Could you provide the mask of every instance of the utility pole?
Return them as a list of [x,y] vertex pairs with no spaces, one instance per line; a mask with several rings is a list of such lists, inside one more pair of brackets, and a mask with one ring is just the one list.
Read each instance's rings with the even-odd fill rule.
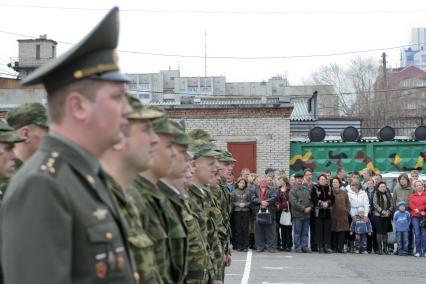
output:
[[388,102],[388,87],[387,76],[386,57],[386,53],[384,52],[382,53],[383,67],[383,78],[384,78],[383,82],[384,104],[384,126],[387,126],[387,120]]
[[205,78],[207,78],[207,31],[205,31],[205,55],[204,57],[205,61],[204,59],[205,63],[204,61],[205,65]]

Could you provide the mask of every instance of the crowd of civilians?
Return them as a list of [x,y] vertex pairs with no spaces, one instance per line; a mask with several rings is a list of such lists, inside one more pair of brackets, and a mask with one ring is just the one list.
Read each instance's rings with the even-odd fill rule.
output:
[[231,222],[233,248],[240,251],[246,251],[250,248],[259,252],[294,251],[300,253],[309,253],[313,251],[325,253],[397,254],[401,256],[412,255],[416,257],[426,257],[426,188],[417,171],[412,171],[409,178],[408,173],[401,173],[398,178],[398,183],[392,194],[380,174],[374,175],[370,169],[364,169],[361,176],[359,172],[346,173],[342,167],[333,178],[330,172],[318,173],[314,182],[312,169],[305,169],[303,173],[296,173],[289,177],[272,169],[267,169],[264,176],[259,177],[244,168],[234,183],[233,176],[228,182],[228,189],[231,194],[233,208]]

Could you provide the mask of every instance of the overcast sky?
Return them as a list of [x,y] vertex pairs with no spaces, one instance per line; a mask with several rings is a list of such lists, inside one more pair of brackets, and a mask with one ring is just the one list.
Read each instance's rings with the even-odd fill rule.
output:
[[[58,41],[58,55],[71,47],[63,42],[76,43],[101,19],[108,9],[115,5],[126,11],[120,13],[121,29],[119,50],[146,53],[204,56],[204,34],[207,30],[207,55],[219,57],[272,57],[318,55],[387,48],[408,45],[411,27],[426,27],[426,0],[401,1],[351,0],[246,1],[235,0],[193,1],[162,0],[148,1],[84,1],[78,0],[66,1],[41,0],[37,1],[0,0],[0,73],[11,72],[6,65],[12,57],[18,57],[18,45],[16,40],[46,34],[48,38]],[[334,56],[276,59],[252,59],[248,60],[226,59],[207,59],[207,75],[225,75],[228,81],[262,81],[276,75],[286,75],[292,85],[302,84],[320,65],[331,63],[346,64],[358,56],[376,58],[379,63],[383,51],[389,55],[387,63],[395,67],[399,66],[400,49],[394,49]],[[154,73],[160,70],[181,68],[181,76],[204,76],[204,59],[167,56],[157,56],[120,52],[120,64],[123,71],[129,73]],[[22,7],[27,5],[45,7],[82,8],[78,9],[61,9]]]

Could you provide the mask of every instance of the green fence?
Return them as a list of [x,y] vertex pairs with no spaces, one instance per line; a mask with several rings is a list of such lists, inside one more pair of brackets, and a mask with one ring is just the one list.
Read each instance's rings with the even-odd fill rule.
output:
[[306,168],[312,168],[316,174],[329,170],[334,175],[339,167],[344,167],[346,171],[359,171],[369,167],[375,173],[382,173],[400,171],[409,171],[414,169],[423,171],[426,154],[426,141],[396,141],[394,142],[362,142],[308,143],[303,143],[299,142],[291,143],[291,147],[290,173],[302,171]]

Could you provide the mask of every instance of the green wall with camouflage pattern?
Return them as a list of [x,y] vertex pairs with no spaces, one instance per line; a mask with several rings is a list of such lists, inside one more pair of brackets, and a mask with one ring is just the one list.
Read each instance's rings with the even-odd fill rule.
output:
[[313,169],[315,174],[324,172],[330,170],[333,176],[339,167],[344,167],[347,172],[354,171],[359,171],[367,168],[371,169],[374,173],[382,173],[400,171],[409,171],[415,169],[420,171],[424,171],[424,160],[426,156],[426,141],[397,141],[393,142],[330,142],[312,143],[295,142],[291,143],[290,152],[290,174],[309,168]]

